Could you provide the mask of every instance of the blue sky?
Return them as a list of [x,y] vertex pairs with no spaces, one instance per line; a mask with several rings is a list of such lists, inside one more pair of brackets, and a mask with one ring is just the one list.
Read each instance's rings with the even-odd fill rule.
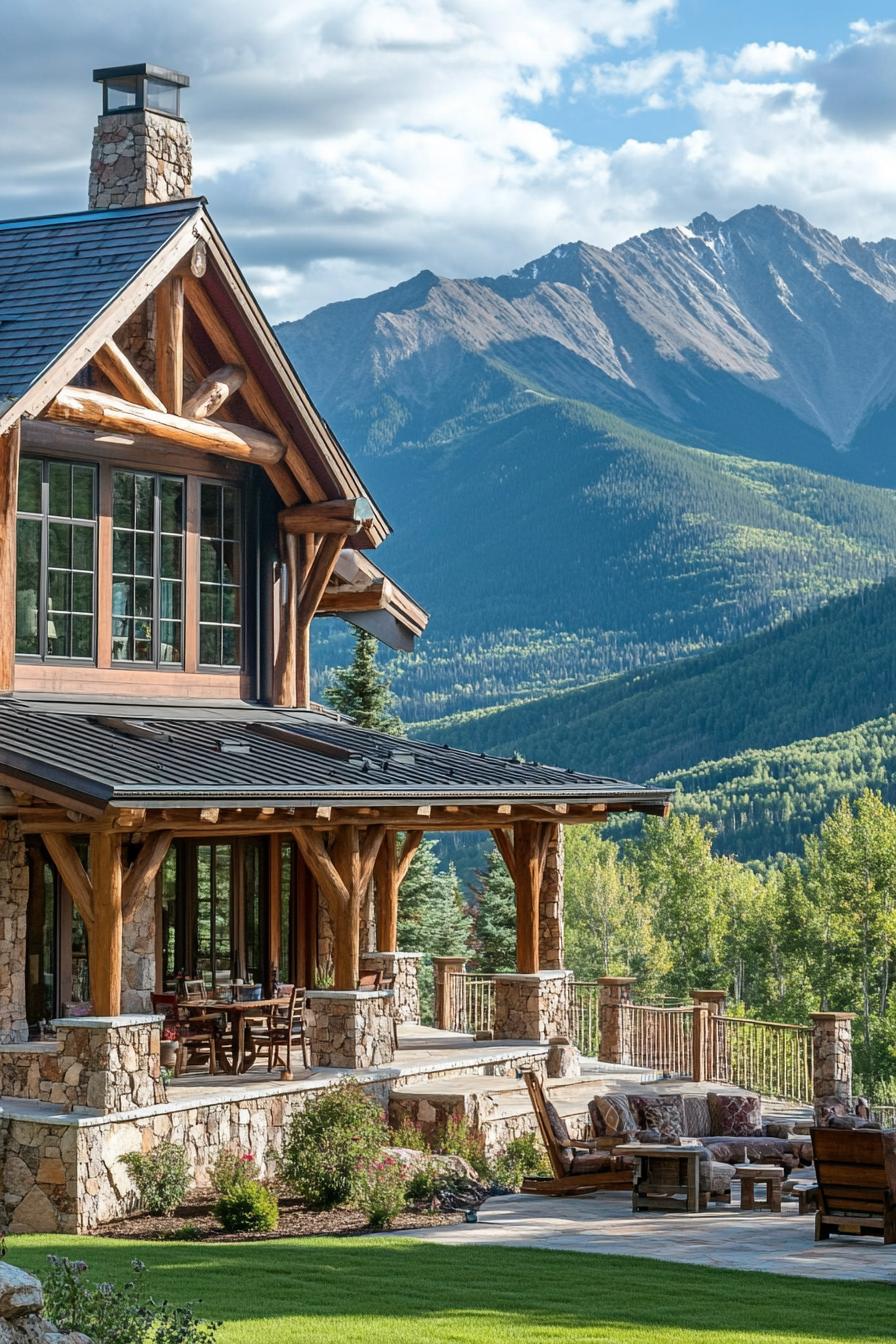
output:
[[208,0],[90,0],[45,0],[6,9],[0,69],[0,216],[83,207],[91,131],[99,108],[91,67],[146,59],[181,69],[193,78],[183,104],[194,134],[196,181],[273,318],[294,317],[322,304],[387,287],[425,268],[453,276],[508,272],[571,238],[607,247],[645,229],[683,224],[706,209],[721,218],[760,202],[794,209],[831,231],[873,238],[896,234],[896,11],[828,0],[470,0]]

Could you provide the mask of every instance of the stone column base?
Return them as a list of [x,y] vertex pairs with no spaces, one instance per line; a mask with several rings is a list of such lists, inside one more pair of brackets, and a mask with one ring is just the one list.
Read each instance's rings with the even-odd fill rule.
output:
[[569,1028],[569,997],[572,972],[565,970],[551,970],[528,974],[499,974],[495,976],[494,1039],[548,1041],[551,1037],[567,1035]]
[[399,1023],[420,1023],[420,999],[418,979],[418,969],[423,953],[391,952],[372,951],[361,955],[361,968],[363,973],[381,972],[383,979],[393,979],[393,1014]]
[[316,1067],[338,1067],[354,1069],[366,1069],[390,1063],[394,1056],[393,1023],[390,992],[379,990],[314,990],[308,994],[310,1012],[309,1039],[312,1064]]
[[162,1017],[138,1015],[113,1017],[67,1018],[54,1020],[59,1050],[59,1070],[63,1081],[76,1089],[77,1099],[75,1103],[106,1113],[124,1112],[166,1101],[160,1066],[160,1046]]

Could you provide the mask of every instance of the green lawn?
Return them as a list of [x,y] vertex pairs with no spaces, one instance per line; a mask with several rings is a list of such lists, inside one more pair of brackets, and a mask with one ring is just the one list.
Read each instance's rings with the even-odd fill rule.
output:
[[399,1239],[309,1239],[222,1245],[160,1244],[59,1237],[13,1237],[8,1240],[9,1261],[38,1272],[50,1252],[86,1260],[96,1277],[123,1280],[135,1255],[147,1263],[150,1291],[176,1301],[202,1301],[202,1314],[222,1320],[221,1344],[454,1344],[486,1340],[491,1344],[555,1341],[565,1344],[673,1344],[695,1340],[745,1344],[892,1341],[896,1330],[896,1293],[891,1285],[820,1281],[694,1267],[626,1257],[476,1246],[450,1247]]

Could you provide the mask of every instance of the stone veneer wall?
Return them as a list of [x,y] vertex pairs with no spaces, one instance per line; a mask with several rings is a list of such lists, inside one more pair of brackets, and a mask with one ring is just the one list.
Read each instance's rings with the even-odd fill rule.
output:
[[366,1069],[390,1063],[394,1056],[394,1043],[390,993],[378,990],[322,990],[309,992],[308,999],[312,1021],[309,1035],[312,1064],[316,1067],[340,1067],[354,1069]]
[[816,1109],[835,1102],[850,1104],[852,1097],[852,1022],[855,1015],[851,1013],[819,1012],[810,1015],[813,1031],[813,1098]]
[[91,1344],[85,1335],[78,1332],[62,1334],[43,1315],[43,1291],[39,1280],[7,1262],[0,1265],[0,1344]]
[[541,970],[557,970],[564,968],[564,885],[565,851],[564,828],[558,825],[548,847],[539,898],[539,964]]
[[160,1018],[142,1017],[106,1019],[58,1019],[54,1024],[58,1033],[55,1041],[24,1044],[19,1048],[0,1047],[0,1096],[38,1101],[58,1106],[85,1107],[108,1115],[165,1102],[165,1092],[160,1069]]
[[19,823],[15,821],[0,821],[0,1042],[26,1041],[28,1037],[25,984],[26,930],[29,880],[26,848]]
[[529,974],[500,974],[495,976],[494,1039],[548,1041],[552,1036],[565,1035],[569,1032],[569,998],[572,973],[564,970],[552,970]]
[[373,950],[361,956],[361,967],[364,974],[380,971],[383,977],[393,979],[393,990],[392,1011],[398,1023],[420,1023],[420,999],[418,973],[422,953],[382,952]]
[[146,1014],[152,1011],[151,994],[155,990],[156,976],[156,902],[154,893],[150,893],[141,903],[131,917],[124,922],[122,933],[122,977],[121,1010],[123,1014]]
[[192,171],[191,137],[185,122],[150,110],[137,110],[100,116],[94,134],[89,183],[89,208],[94,209],[136,206],[182,199],[191,195]]

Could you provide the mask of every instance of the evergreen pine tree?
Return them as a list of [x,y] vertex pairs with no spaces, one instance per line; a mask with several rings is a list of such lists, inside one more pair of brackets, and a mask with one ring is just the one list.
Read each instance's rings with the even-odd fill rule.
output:
[[481,970],[488,973],[514,970],[516,962],[516,916],[515,887],[504,862],[496,848],[492,847],[488,854],[486,870],[478,873],[471,887],[476,902],[475,919],[475,938]]
[[389,676],[378,669],[376,659],[377,643],[374,636],[363,630],[357,630],[353,659],[349,666],[336,672],[333,684],[325,692],[325,697],[333,708],[351,718],[362,727],[393,734],[402,732],[402,725],[394,710],[394,700]]

